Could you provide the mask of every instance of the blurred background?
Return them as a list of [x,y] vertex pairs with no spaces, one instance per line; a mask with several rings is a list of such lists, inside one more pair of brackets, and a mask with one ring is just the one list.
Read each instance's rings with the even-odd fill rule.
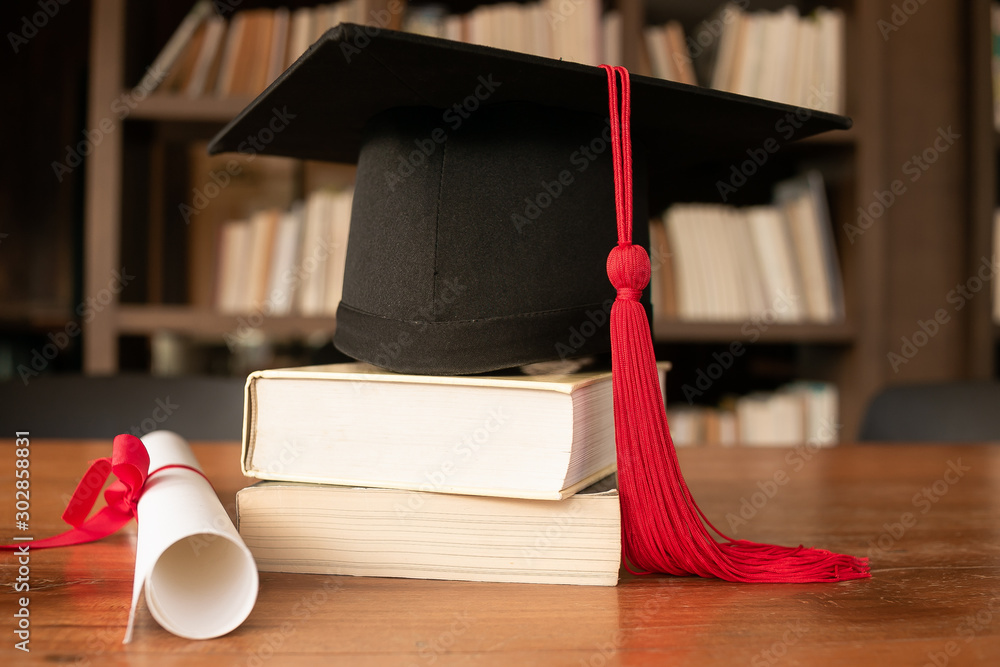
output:
[[[229,411],[239,411],[243,378],[254,369],[345,360],[331,345],[351,200],[353,167],[261,157],[206,155],[206,142],[328,28],[343,21],[430,34],[590,64],[621,63],[636,73],[849,115],[853,128],[785,146],[795,129],[775,127],[781,150],[754,148],[688,186],[660,184],[671,205],[652,210],[654,334],[658,357],[672,362],[666,397],[677,444],[830,444],[879,435],[870,413],[873,400],[898,386],[930,388],[921,400],[939,403],[964,386],[961,403],[981,414],[992,409],[1000,339],[995,213],[998,192],[994,7],[987,1],[936,2],[865,0],[718,3],[695,0],[548,0],[538,3],[501,3],[350,0],[335,4],[239,1],[15,0],[1,6],[4,151],[0,152],[0,374],[6,397],[28,396],[44,418],[54,399],[37,388],[64,377],[78,383],[58,400],[73,401],[89,379],[213,378],[209,395],[235,388]],[[898,420],[927,410],[905,402],[890,409]],[[149,397],[138,402],[137,415],[153,414]],[[240,437],[234,416],[221,437]]]

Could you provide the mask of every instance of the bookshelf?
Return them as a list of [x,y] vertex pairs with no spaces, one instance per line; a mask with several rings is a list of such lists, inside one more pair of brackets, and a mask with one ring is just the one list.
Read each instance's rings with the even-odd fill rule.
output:
[[[875,26],[891,14],[893,3],[881,0],[834,0],[796,3],[803,13],[823,4],[844,10],[846,17],[846,113],[856,121],[852,130],[809,139],[785,152],[762,181],[763,189],[804,167],[815,166],[826,175],[848,311],[844,321],[831,324],[772,324],[751,347],[762,355],[794,360],[780,365],[791,375],[834,381],[840,389],[844,440],[852,439],[868,399],[886,383],[899,379],[886,362],[886,355],[900,335],[909,335],[978,251],[983,228],[975,226],[976,241],[950,239],[940,219],[967,220],[966,209],[975,203],[980,223],[987,206],[995,205],[995,150],[975,157],[993,170],[959,195],[937,187],[915,190],[886,214],[886,224],[873,224],[858,243],[849,243],[842,229],[876,191],[884,190],[906,158],[906,136],[924,136],[927,124],[982,108],[981,98],[970,104],[964,80],[952,71],[964,60],[953,54],[954,42],[981,18],[986,3],[974,1],[972,10],[924,4],[907,29],[885,41]],[[184,260],[157,248],[182,248],[162,210],[164,201],[186,190],[174,172],[167,145],[206,140],[245,106],[248,98],[186,98],[153,94],[138,102],[124,120],[112,116],[113,129],[89,158],[86,183],[84,295],[96,293],[107,283],[109,273],[121,265],[125,249],[137,249],[149,271],[84,328],[84,371],[90,374],[113,373],[119,368],[119,349],[123,338],[169,331],[191,339],[218,343],[240,324],[239,318],[186,304],[176,295],[185,291],[172,272],[185,272]],[[108,117],[108,101],[127,93],[188,8],[149,8],[124,0],[94,0],[88,128]],[[964,312],[961,325],[942,333],[933,348],[921,351],[921,370],[912,363],[902,369],[902,379],[959,377],[980,373],[987,357],[991,368],[997,328],[968,327]],[[640,41],[632,38],[648,23],[678,18],[690,32],[715,8],[693,0],[618,0],[614,5],[621,12],[623,63],[637,71],[641,64]],[[740,323],[688,322],[658,318],[653,324],[657,347],[674,355],[675,374],[686,372],[676,357],[706,358],[712,350],[743,340]],[[284,337],[331,334],[336,323],[329,317],[269,317],[258,327],[265,336]],[[904,223],[935,240],[928,244],[906,239]],[[753,3],[752,10],[778,10],[787,1]],[[913,72],[913,59],[939,62],[937,67]],[[906,281],[917,280],[927,295],[914,297]],[[941,91],[934,99],[924,99],[928,79]],[[948,156],[964,160],[969,149],[963,145]],[[941,263],[927,261],[939,250],[947,256]],[[280,4],[244,2],[239,9]],[[454,4],[454,11],[466,11],[476,4]],[[990,147],[998,146],[990,123]],[[976,318],[983,318],[982,306],[976,302]],[[156,32],[150,26],[167,23]]]
[[[969,119],[972,149],[969,184],[970,227],[968,260],[969,266],[977,265],[980,257],[992,255],[994,211],[1000,206],[1000,185],[997,166],[1000,159],[1000,134],[994,122],[994,95],[991,72],[992,36],[990,12],[991,0],[977,0],[969,4],[969,56],[971,87]],[[1000,324],[994,323],[991,304],[987,299],[971,300],[968,367],[969,376],[976,379],[991,379],[1000,375],[1000,369],[997,365],[1000,346]]]

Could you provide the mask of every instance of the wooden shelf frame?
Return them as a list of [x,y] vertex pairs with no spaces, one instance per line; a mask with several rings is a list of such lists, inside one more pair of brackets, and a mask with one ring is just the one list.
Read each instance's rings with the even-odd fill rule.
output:
[[[180,305],[159,305],[119,304],[117,311],[116,329],[122,334],[135,335],[152,335],[160,331],[168,331],[205,339],[218,338],[235,332],[242,327],[255,329],[268,336],[279,337],[308,336],[319,333],[334,333],[337,320],[331,316],[268,316],[257,312],[230,314]],[[767,344],[795,344],[800,343],[842,345],[850,345],[855,341],[855,326],[845,322],[828,324],[810,323],[775,323],[768,325],[753,325],[754,333],[746,331],[742,322],[698,322],[658,319],[653,322],[653,337],[656,342],[689,343],[725,343],[749,340],[755,332],[757,342]]]
[[[848,321],[834,324],[773,324],[763,333],[757,343],[837,347],[837,383],[840,388],[844,434],[854,435],[867,401],[886,381],[886,330],[881,316],[890,298],[882,264],[889,251],[887,231],[877,226],[866,232],[865,243],[849,248],[841,242]],[[139,121],[170,128],[196,128],[198,132],[229,122],[251,100],[240,98],[189,98],[155,92],[137,104],[124,121],[113,117],[114,129],[88,159],[86,193],[85,294],[97,294],[119,266],[122,208],[123,124]],[[849,148],[838,160],[846,160],[850,174],[850,201],[863,202],[886,183],[885,135],[885,56],[883,40],[873,26],[890,11],[891,2],[880,0],[833,0],[847,12],[847,44],[848,112],[856,121],[850,131],[831,133],[802,142],[802,151]],[[118,371],[117,349],[120,335],[150,336],[161,330],[214,341],[241,326],[240,316],[218,314],[185,306],[120,304],[115,298],[100,315],[84,325],[84,371],[89,374],[108,374]],[[124,70],[127,0],[94,0],[88,126],[95,127],[108,115],[108,103],[125,91]],[[724,343],[746,339],[740,323],[658,321],[654,323],[654,339],[667,343]],[[297,317],[265,317],[258,328],[266,335],[280,337],[334,331],[334,319]],[[644,0],[617,0],[626,36],[640,31],[647,10]],[[623,39],[625,65],[635,69],[640,61],[638,39]],[[842,242],[840,227],[846,220],[836,220],[836,232]]]
[[252,97],[207,97],[192,98],[181,95],[171,95],[154,92],[136,105],[129,117],[138,120],[173,122],[204,122],[225,124],[229,122],[252,101]]
[[331,316],[269,316],[259,313],[227,314],[184,306],[123,304],[118,307],[116,325],[120,333],[130,335],[151,335],[164,331],[188,335],[197,339],[219,340],[228,335],[238,336],[243,330],[252,329],[273,338],[305,337],[315,334],[327,333],[332,335],[335,329],[335,318]]

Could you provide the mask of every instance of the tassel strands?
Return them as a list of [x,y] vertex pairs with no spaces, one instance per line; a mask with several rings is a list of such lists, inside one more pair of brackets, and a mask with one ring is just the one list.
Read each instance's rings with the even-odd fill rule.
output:
[[[607,74],[615,185],[618,244],[610,253],[607,264],[608,277],[618,292],[611,313],[613,391],[619,489],[622,515],[623,554],[627,568],[635,574],[661,573],[713,577],[735,582],[832,582],[870,577],[867,559],[813,548],[776,546],[728,538],[710,523],[693,499],[681,473],[670,434],[659,384],[648,319],[639,299],[650,278],[650,260],[644,248],[632,245],[632,180],[629,120],[630,97],[628,71],[623,67],[602,66]],[[619,78],[622,98],[619,109]]]

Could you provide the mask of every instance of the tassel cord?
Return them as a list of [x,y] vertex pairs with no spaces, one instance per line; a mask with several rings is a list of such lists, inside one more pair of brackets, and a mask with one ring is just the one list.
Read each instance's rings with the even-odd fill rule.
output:
[[626,568],[636,574],[660,573],[714,577],[736,582],[821,582],[842,581],[870,576],[867,559],[812,548],[776,546],[729,538],[715,527],[696,504],[684,480],[671,439],[657,373],[648,320],[639,299],[650,278],[649,256],[644,249],[632,245],[632,186],[629,77],[626,68],[601,65],[607,72],[618,239],[608,258],[608,275],[618,294],[611,312],[613,395],[622,520],[623,556]]

